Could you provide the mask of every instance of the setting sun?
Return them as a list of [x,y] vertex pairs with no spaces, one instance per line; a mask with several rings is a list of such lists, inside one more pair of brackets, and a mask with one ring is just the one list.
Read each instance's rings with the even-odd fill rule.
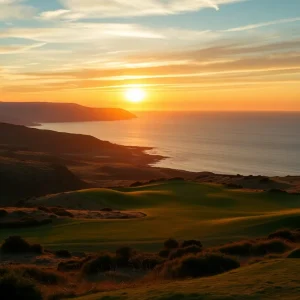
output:
[[140,88],[129,88],[125,93],[126,99],[132,103],[139,103],[145,99],[146,94],[144,90]]

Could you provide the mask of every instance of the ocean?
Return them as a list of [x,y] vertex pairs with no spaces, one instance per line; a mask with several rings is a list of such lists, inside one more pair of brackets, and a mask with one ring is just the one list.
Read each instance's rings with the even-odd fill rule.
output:
[[200,172],[205,171],[224,174],[263,175],[275,176],[300,175],[300,113],[270,113],[212,112],[140,112],[137,119],[123,121],[105,122],[61,123],[42,124],[39,128],[72,133],[88,134],[100,139],[123,145],[154,147],[149,153],[157,154],[168,157],[156,164],[156,166]]

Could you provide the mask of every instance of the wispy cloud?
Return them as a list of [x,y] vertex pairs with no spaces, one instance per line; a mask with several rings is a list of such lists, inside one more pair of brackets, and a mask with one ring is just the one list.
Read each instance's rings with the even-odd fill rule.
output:
[[152,39],[161,39],[165,37],[159,33],[135,24],[102,23],[64,23],[57,27],[46,27],[16,28],[18,27],[9,28],[0,32],[0,38],[19,38],[52,43],[76,43],[90,41],[98,41],[102,39],[107,39],[115,37],[139,38]]
[[160,15],[169,15],[178,14],[186,12],[198,11],[207,8],[212,8],[216,10],[220,10],[220,6],[222,5],[239,2],[248,0],[167,0],[169,1],[161,0],[130,0],[132,1],[124,0],[60,0],[64,8],[59,10],[43,12],[39,17],[46,19],[65,19],[96,18],[119,17],[139,16]]
[[251,24],[244,26],[233,28],[231,28],[223,31],[227,32],[237,32],[250,30],[259,28],[264,27],[276,25],[291,23],[298,22],[300,21],[300,17],[297,18],[281,19],[268,22],[259,23],[253,24]]
[[40,48],[46,45],[46,43],[35,43],[37,44],[27,45],[14,45],[4,46],[0,47],[0,55],[3,54],[10,54],[23,53],[31,50],[36,48]]

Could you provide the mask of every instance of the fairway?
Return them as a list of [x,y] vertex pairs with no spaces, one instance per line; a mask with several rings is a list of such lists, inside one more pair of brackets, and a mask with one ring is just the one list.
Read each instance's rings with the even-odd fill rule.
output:
[[106,293],[101,293],[80,298],[77,300],[179,300],[239,300],[278,299],[287,299],[294,300],[299,299],[300,283],[299,276],[300,260],[294,260],[286,259],[284,260],[277,260],[265,261],[216,276],[170,283],[149,283],[147,286],[125,289],[116,292]]
[[170,237],[181,239],[195,238],[202,240],[205,246],[215,245],[230,241],[251,237],[262,236],[280,228],[287,227],[295,228],[300,227],[300,196],[277,193],[259,192],[253,192],[242,190],[229,190],[220,185],[206,184],[184,181],[166,181],[136,188],[122,188],[113,190],[105,189],[92,189],[43,197],[38,201],[38,205],[52,205],[73,206],[89,209],[100,209],[106,207],[123,210],[137,211],[145,213],[147,217],[138,219],[124,220],[73,220],[55,221],[54,225],[16,230],[0,230],[1,241],[10,235],[20,235],[32,242],[40,243],[47,248],[56,249],[64,248],[76,251],[87,251],[114,250],[121,245],[128,245],[144,251],[156,251],[160,249],[163,241]]

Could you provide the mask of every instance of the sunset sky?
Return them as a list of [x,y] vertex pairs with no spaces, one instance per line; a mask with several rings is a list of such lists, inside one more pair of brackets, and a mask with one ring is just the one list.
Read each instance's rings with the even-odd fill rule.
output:
[[[0,101],[37,101],[74,102],[89,106],[108,107],[119,107],[142,110],[300,110],[300,0],[26,0],[0,0]],[[132,86],[143,88],[147,95],[144,102],[132,105],[125,99],[126,91]]]

